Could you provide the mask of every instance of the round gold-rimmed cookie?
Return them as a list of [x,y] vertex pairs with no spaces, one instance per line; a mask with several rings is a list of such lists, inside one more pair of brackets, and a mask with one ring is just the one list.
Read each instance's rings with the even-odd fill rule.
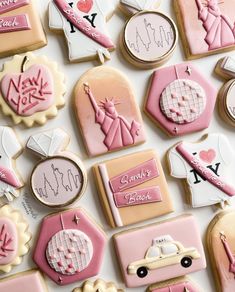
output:
[[51,61],[46,56],[36,56],[30,52],[24,55],[15,55],[12,60],[5,63],[3,70],[0,74],[0,106],[5,116],[10,116],[15,124],[23,123],[26,127],[31,127],[35,124],[41,125],[45,124],[48,118],[52,118],[56,116],[59,108],[63,107],[65,103],[64,97],[65,91],[64,75],[59,71],[56,63]]
[[30,179],[30,184],[33,195],[42,204],[53,208],[62,208],[72,204],[82,196],[86,188],[87,182],[87,174],[82,162],[78,156],[66,150],[68,144],[70,139],[67,133],[61,129],[55,129],[33,135],[29,139],[27,143],[27,148],[39,155],[42,159],[37,163],[32,172]]
[[22,261],[22,257],[29,252],[29,246],[28,244],[31,238],[31,234],[28,230],[28,224],[23,217],[19,211],[14,209],[10,205],[6,205],[0,208],[0,272],[8,273],[12,270],[13,266],[19,265]]

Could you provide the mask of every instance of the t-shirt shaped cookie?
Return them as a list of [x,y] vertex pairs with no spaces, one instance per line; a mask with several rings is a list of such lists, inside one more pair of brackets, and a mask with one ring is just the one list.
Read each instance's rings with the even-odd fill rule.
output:
[[114,50],[115,46],[109,36],[106,21],[113,15],[114,8],[110,0],[73,0],[69,1],[65,0],[51,0],[49,4],[49,28],[56,32],[63,32],[65,36],[68,47],[69,59],[70,62],[79,62],[97,58],[99,59],[101,63],[104,63],[105,59],[111,59],[110,51]]
[[193,208],[219,204],[223,207],[225,204],[229,204],[231,199],[235,194],[235,186],[232,179],[233,172],[232,167],[235,158],[233,150],[229,143],[228,139],[223,134],[209,134],[204,137],[197,143],[182,142],[173,147],[168,153],[168,159],[171,175],[174,177],[185,180],[190,197],[190,201]]
[[174,0],[176,14],[181,35],[184,46],[186,57],[189,59],[193,59],[225,51],[232,50],[235,48],[235,15],[234,17],[235,0],[226,0],[222,1],[216,0]]
[[130,147],[145,142],[145,136],[140,111],[136,104],[133,90],[128,80],[124,75],[114,68],[101,66],[87,71],[80,79],[75,87],[74,94],[75,110],[78,122],[85,144],[89,156],[97,156],[109,152],[119,150],[125,147]]
[[16,53],[21,53],[37,49],[46,45],[47,41],[41,24],[38,12],[36,5],[35,0],[0,0],[0,44],[1,42],[0,51],[0,57],[10,56]]
[[198,70],[195,66],[190,63],[182,63],[157,70],[153,73],[146,99],[144,109],[147,115],[163,130],[170,136],[179,136],[202,130],[208,127],[213,113],[216,100],[216,90]]

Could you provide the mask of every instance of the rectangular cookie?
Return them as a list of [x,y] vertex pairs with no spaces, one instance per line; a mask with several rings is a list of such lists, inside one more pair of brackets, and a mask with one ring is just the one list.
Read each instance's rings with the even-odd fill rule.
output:
[[153,218],[172,212],[173,208],[171,201],[165,176],[159,159],[153,150],[147,150],[149,151],[140,152],[114,159],[95,165],[93,169],[96,180],[101,202],[103,206],[108,222],[113,227],[119,227]]
[[192,215],[184,215],[142,227],[133,229],[115,234],[113,238],[117,256],[122,273],[124,281],[127,287],[137,287],[155,283],[181,276],[206,268],[206,261],[200,234],[198,226],[196,221]]

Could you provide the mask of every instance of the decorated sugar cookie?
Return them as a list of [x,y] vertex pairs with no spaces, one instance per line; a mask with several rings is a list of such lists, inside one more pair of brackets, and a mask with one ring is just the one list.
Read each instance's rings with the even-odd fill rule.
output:
[[115,48],[114,44],[109,36],[107,28],[107,21],[112,15],[114,11],[114,8],[110,0],[73,0],[69,1],[65,0],[51,0],[49,4],[49,25],[50,29],[56,32],[60,31],[64,33],[68,47],[69,60],[72,62],[78,61],[86,61],[86,60],[98,58],[101,63],[104,63],[105,59],[111,59],[110,51],[114,50]]
[[217,287],[217,291],[222,292],[234,292],[235,270],[235,260],[234,256],[235,246],[235,236],[234,227],[233,223],[235,219],[235,210],[221,212],[216,215],[209,225],[207,232],[207,245],[210,258],[214,275],[215,282]]
[[0,44],[1,42],[0,51],[0,57],[10,56],[16,53],[21,53],[37,49],[46,45],[47,43],[46,37],[42,26],[40,20],[37,7],[37,4],[35,0],[0,0]]
[[235,87],[235,59],[229,56],[219,60],[216,66],[215,71],[216,73],[225,79],[226,79],[226,82],[221,89],[219,93],[219,101],[218,105],[219,105],[218,109],[221,116],[224,120],[226,122],[232,126],[235,126],[235,103],[234,99]]
[[202,292],[202,290],[193,282],[187,277],[179,277],[181,278],[177,278],[160,283],[156,284],[154,284],[148,287],[147,292],[191,292]]
[[127,78],[120,72],[114,68],[101,66],[87,71],[80,79],[77,84],[74,91],[75,110],[79,126],[81,130],[86,147],[89,156],[94,156],[121,149],[125,147],[130,147],[145,142],[145,137],[141,115],[136,103],[133,90]]
[[83,195],[87,184],[87,177],[85,169],[80,159],[74,154],[66,150],[66,148],[69,142],[69,134],[58,128],[56,129],[34,135],[30,137],[27,143],[27,148],[42,157],[42,161],[41,159],[34,168],[30,180],[32,192],[37,200],[48,207],[64,207],[73,203]]
[[99,291],[106,292],[122,292],[125,290],[120,289],[119,290],[113,282],[105,282],[105,281],[101,279],[97,279],[94,283],[90,281],[88,281],[84,282],[81,288],[76,288],[72,291],[75,292],[95,292]]
[[35,270],[31,270],[29,271],[23,272],[1,279],[0,280],[0,291],[21,292],[31,291],[38,292],[46,292],[48,291],[43,277],[41,273],[39,271]]
[[19,191],[24,185],[24,184],[18,173],[16,169],[15,163],[17,158],[21,153],[23,149],[13,129],[9,127],[4,126],[0,126],[0,166],[0,199],[7,201],[11,201],[15,198],[19,196]]
[[83,209],[79,208],[77,209],[72,209],[59,213],[50,215],[44,218],[41,225],[37,242],[35,248],[33,257],[34,261],[44,273],[59,285],[64,285],[69,284],[95,276],[99,273],[102,261],[106,239],[104,232],[88,216]]
[[197,143],[181,142],[168,151],[168,159],[170,170],[170,174],[174,177],[185,180],[187,185],[187,190],[190,195],[190,201],[193,208],[219,204],[223,208],[225,204],[230,204],[231,199],[235,194],[235,186],[233,183],[232,177],[229,173],[234,160],[235,159],[234,152],[227,138],[221,134],[208,134]]
[[[31,239],[31,235],[28,230],[28,225],[18,210],[14,210],[10,205],[6,205],[0,208],[0,272],[7,273],[11,271],[13,267],[20,264],[24,255],[28,253],[29,249],[28,243]],[[1,289],[1,282],[0,284],[0,291],[5,291]]]
[[216,0],[174,0],[175,10],[184,47],[186,56],[189,59],[193,59],[217,53],[220,53],[224,51],[233,50],[235,46],[235,24],[234,26],[235,19],[233,11],[235,3],[235,0],[226,0],[222,1]]
[[137,287],[160,282],[188,274],[206,268],[206,262],[199,230],[196,221],[192,215],[184,215],[170,219],[157,223],[142,227],[132,229],[115,234],[113,238],[116,252],[125,283],[128,288]]
[[36,124],[41,125],[45,124],[48,118],[56,117],[59,108],[63,107],[65,103],[64,97],[65,91],[64,75],[59,71],[56,63],[49,60],[44,56],[36,56],[31,53],[28,53],[24,55],[15,55],[11,61],[5,63],[3,71],[0,74],[0,105],[2,110],[5,115],[10,116],[15,124],[22,123],[28,127],[30,127]]
[[155,71],[150,82],[150,86],[147,95],[144,108],[149,117],[162,129],[170,136],[179,136],[202,130],[208,127],[212,116],[216,100],[216,90],[198,70],[195,66],[190,63],[184,63],[160,69]]
[[122,53],[127,60],[134,65],[143,69],[156,67],[165,63],[172,55],[175,49],[178,39],[178,34],[176,26],[171,18],[160,12],[154,9],[159,6],[160,1],[142,0],[120,0],[120,5],[122,9],[129,14],[134,14],[127,22],[121,35],[121,42],[120,44]]
[[94,172],[96,179],[101,201],[108,219],[109,224],[113,227],[118,227],[142,221],[172,212],[173,209],[166,180],[159,159],[153,151],[149,150],[150,151],[141,152],[100,163],[93,167]]

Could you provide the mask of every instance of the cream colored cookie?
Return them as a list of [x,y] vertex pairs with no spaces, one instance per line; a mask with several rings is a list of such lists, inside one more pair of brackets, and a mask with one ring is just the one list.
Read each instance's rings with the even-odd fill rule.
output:
[[149,150],[124,156],[97,164],[93,168],[94,173],[96,180],[101,202],[103,206],[108,222],[112,227],[119,227],[139,222],[173,212],[173,208],[167,184],[160,160],[153,150]]
[[74,91],[74,108],[76,113],[78,124],[81,130],[85,145],[89,156],[95,156],[122,149],[127,147],[131,147],[145,142],[145,135],[143,123],[140,111],[136,103],[135,98],[134,91],[127,77],[119,71],[114,68],[105,66],[100,66],[89,70],[82,75],[76,85]]
[[31,292],[29,291],[38,292],[46,292],[48,291],[43,277],[41,273],[37,270],[31,270],[23,272],[1,279],[0,280],[0,291],[19,292]]
[[228,124],[234,127],[235,127],[235,104],[234,100],[235,88],[235,59],[229,56],[221,59],[217,62],[215,69],[215,73],[217,74],[226,80],[226,81],[220,90],[218,96],[218,107],[219,113],[223,120]]
[[28,244],[31,238],[31,234],[28,230],[28,224],[22,216],[20,212],[14,209],[9,205],[6,205],[0,208],[0,271],[6,273],[10,272],[14,266],[19,265],[22,261],[22,257],[29,252],[29,246]]
[[46,37],[41,23],[38,11],[36,0],[20,0],[14,1],[10,0],[6,1],[4,0],[0,0],[0,44],[1,42],[0,51],[0,57],[10,56],[17,53],[21,53],[29,51],[35,50],[46,45],[47,43]]
[[0,105],[3,112],[6,116],[10,116],[15,124],[23,123],[26,127],[31,127],[36,124],[41,125],[45,124],[48,118],[52,118],[56,116],[59,108],[63,107],[65,103],[64,97],[65,91],[64,75],[60,72],[56,63],[49,60],[44,56],[36,56],[31,53],[28,53],[24,55],[15,55],[12,60],[5,63],[3,70],[0,74]]
[[235,235],[234,226],[235,214],[235,210],[221,212],[216,215],[209,225],[207,231],[207,246],[212,266],[212,268],[217,289],[218,292],[234,292],[235,263],[234,253],[235,249]]
[[198,285],[193,282],[190,278],[185,276],[186,277],[173,278],[175,279],[170,280],[155,284],[152,285],[147,288],[146,292],[169,292],[173,291],[188,292],[202,292],[204,291],[200,289]]
[[98,292],[96,291],[103,292],[122,292],[125,290],[120,289],[119,290],[113,282],[106,282],[101,279],[97,279],[95,282],[87,281],[83,283],[82,287],[73,289],[73,292]]

